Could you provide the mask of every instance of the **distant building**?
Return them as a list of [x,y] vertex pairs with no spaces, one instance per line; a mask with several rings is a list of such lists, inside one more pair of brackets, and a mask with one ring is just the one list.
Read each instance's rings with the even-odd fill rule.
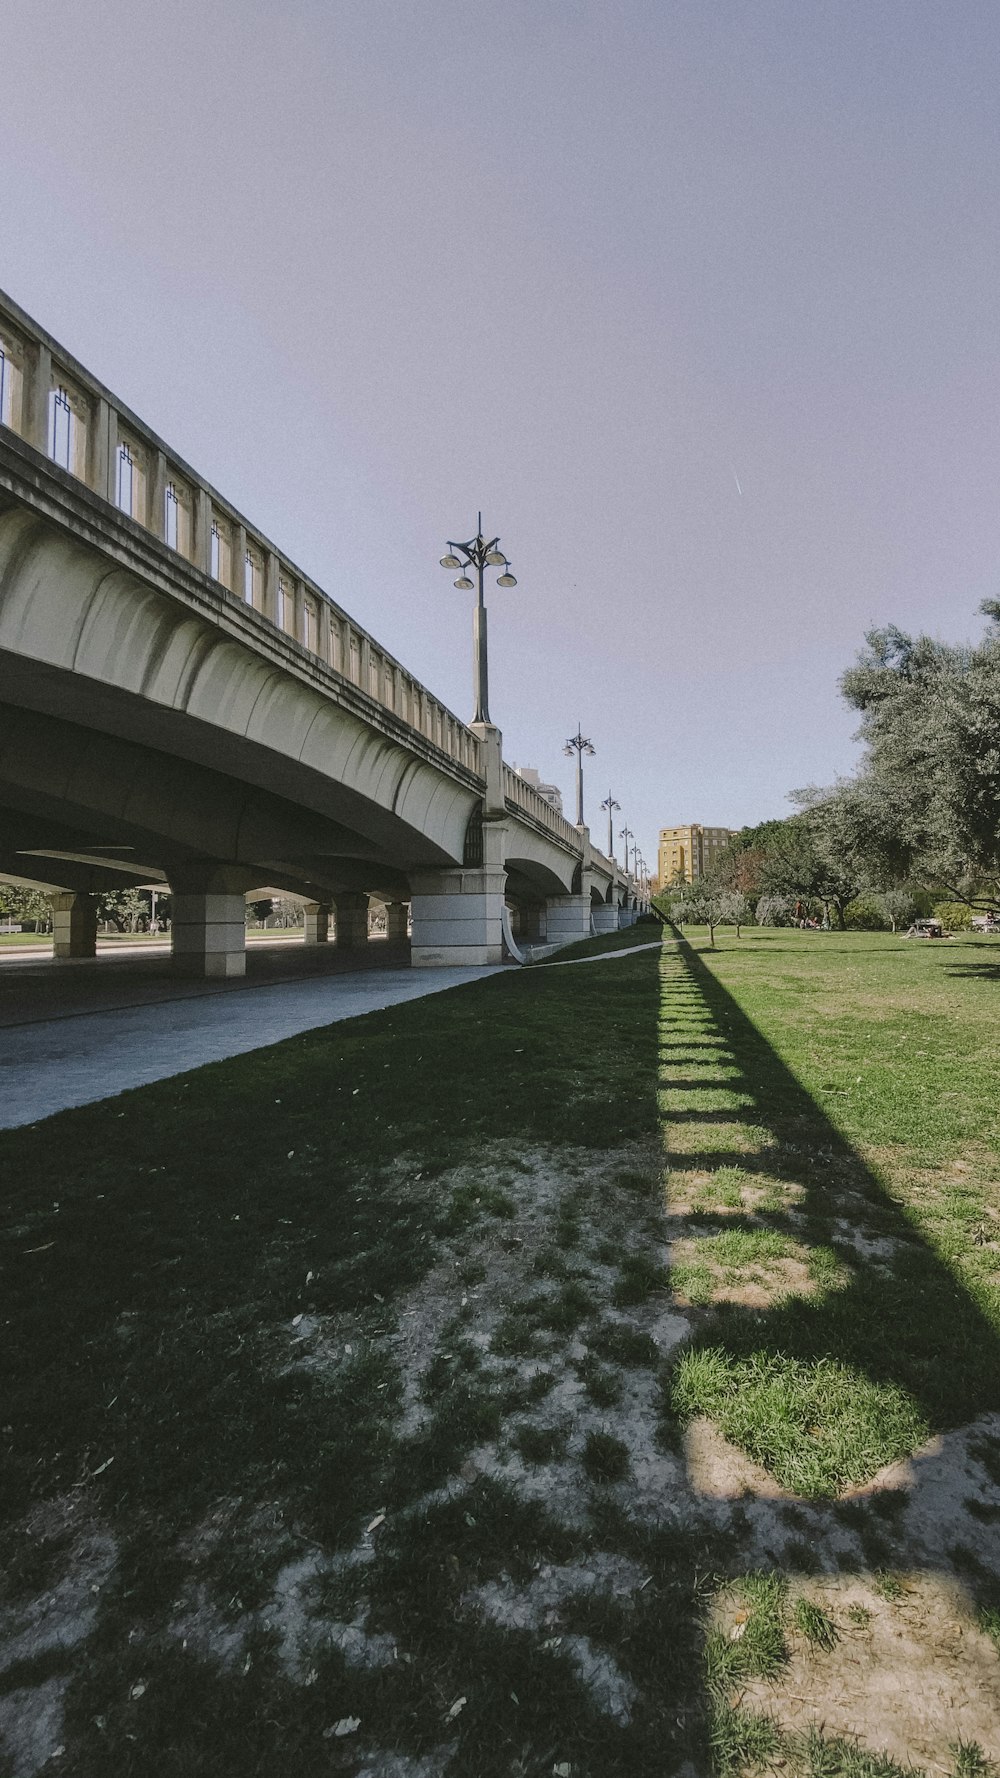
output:
[[658,860],[658,877],[662,888],[679,881],[694,883],[706,873],[722,848],[726,846],[734,830],[721,827],[705,827],[698,823],[661,829],[659,833]]
[[536,768],[514,765],[512,769],[524,781],[533,787],[545,801],[561,815],[563,814],[562,794],[557,786],[541,782],[539,772]]

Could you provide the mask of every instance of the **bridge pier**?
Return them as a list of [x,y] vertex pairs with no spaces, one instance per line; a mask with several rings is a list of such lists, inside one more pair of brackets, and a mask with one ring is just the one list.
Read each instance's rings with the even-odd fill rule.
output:
[[458,869],[414,876],[411,886],[411,962],[414,967],[471,966],[502,963],[503,952],[502,920],[506,874],[502,867],[486,866],[470,869]]
[[97,920],[96,905],[92,896],[84,893],[60,892],[49,895],[53,920],[54,958],[59,961],[80,958],[93,958],[96,954]]
[[587,893],[551,898],[546,903],[546,935],[548,943],[563,946],[591,936],[591,896]]
[[386,938],[389,943],[397,943],[405,941],[407,937],[408,917],[408,903],[400,901],[386,903]]
[[369,899],[367,895],[354,892],[343,892],[333,897],[336,914],[336,942],[339,949],[356,949],[368,944],[368,917]]
[[593,929],[596,934],[612,933],[618,930],[619,924],[619,909],[613,904],[603,903],[593,907],[591,911],[593,923]]
[[312,902],[304,904],[304,942],[308,945],[328,943],[330,908],[328,904]]
[[231,978],[243,977],[246,967],[245,936],[245,899],[243,891],[176,891],[172,892],[171,947],[174,968],[179,973],[196,976]]
[[546,916],[545,905],[540,902],[522,902],[515,908],[516,918],[513,923],[515,936],[530,942],[542,942],[546,937]]

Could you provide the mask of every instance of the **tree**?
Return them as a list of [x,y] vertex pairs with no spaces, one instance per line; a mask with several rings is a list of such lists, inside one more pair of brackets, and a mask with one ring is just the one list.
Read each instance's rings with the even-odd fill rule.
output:
[[793,902],[788,896],[770,893],[760,897],[756,906],[755,917],[757,925],[778,927],[791,924]]
[[802,806],[803,813],[787,822],[788,831],[794,830],[794,838],[788,855],[792,866],[784,881],[774,883],[775,887],[792,892],[804,899],[817,899],[822,902],[828,925],[830,906],[835,909],[838,925],[842,931],[845,925],[844,910],[863,884],[863,874],[854,858],[838,798],[810,789],[792,793],[792,799]]
[[708,925],[711,947],[715,949],[715,928],[725,919],[723,895],[702,884],[697,884],[689,887],[683,899],[674,905],[674,917],[682,926],[685,922]]
[[860,714],[864,755],[858,775],[814,796],[854,865],[874,885],[886,889],[912,882],[970,905],[990,905],[1000,898],[1000,601],[987,601],[980,609],[990,622],[986,635],[977,646],[951,646],[924,636],[911,637],[893,626],[867,634],[867,647],[841,681],[844,697]]
[[0,882],[0,918],[22,924],[33,922],[36,932],[50,930],[52,923],[52,909],[47,895],[41,891]]
[[750,902],[746,894],[739,890],[727,890],[718,896],[721,923],[734,925],[737,938],[741,935],[741,927],[752,919],[752,910]]
[[913,893],[907,888],[894,888],[883,891],[878,897],[879,903],[893,933],[900,925],[909,924],[915,915],[915,903]]
[[753,897],[763,892],[768,859],[783,843],[788,820],[775,819],[744,829],[733,835],[727,845],[717,855],[712,865],[709,880],[721,889],[737,890]]
[[149,892],[133,888],[104,892],[96,897],[96,911],[98,921],[113,924],[119,932],[137,933],[143,921],[148,923],[152,913]]

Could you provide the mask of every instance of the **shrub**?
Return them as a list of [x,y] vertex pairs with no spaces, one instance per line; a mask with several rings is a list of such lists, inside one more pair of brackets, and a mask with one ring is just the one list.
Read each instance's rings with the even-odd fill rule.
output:
[[970,930],[973,911],[967,904],[958,902],[943,902],[936,905],[933,910],[933,917],[941,920],[946,929],[955,931]]
[[851,930],[873,931],[887,930],[890,923],[878,899],[873,896],[859,896],[846,905],[844,912],[845,926]]
[[768,894],[760,897],[756,907],[755,918],[758,926],[786,926],[790,924],[793,916],[794,904],[789,897],[777,894]]

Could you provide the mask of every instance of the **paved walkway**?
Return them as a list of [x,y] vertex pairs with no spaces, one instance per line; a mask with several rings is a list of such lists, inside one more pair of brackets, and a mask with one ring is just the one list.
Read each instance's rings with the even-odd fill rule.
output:
[[[7,1021],[7,1032],[0,1050],[0,1129],[33,1123],[64,1109],[85,1104],[237,1054],[246,1053],[309,1030],[451,988],[499,972],[498,967],[422,969],[384,967],[349,973],[330,973],[305,979],[208,991],[205,983],[186,994],[162,981],[147,1004],[113,1005],[97,1011],[71,1006],[58,1016]],[[91,993],[97,982],[93,964],[89,972]],[[16,971],[22,990],[28,986],[20,970]]]

